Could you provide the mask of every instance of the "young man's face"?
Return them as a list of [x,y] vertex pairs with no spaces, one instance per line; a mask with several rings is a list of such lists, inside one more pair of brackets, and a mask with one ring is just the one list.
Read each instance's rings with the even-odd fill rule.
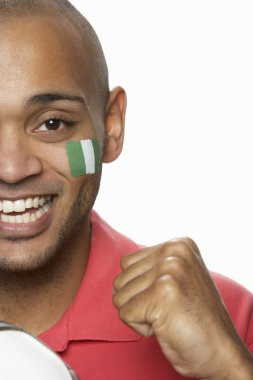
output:
[[[87,238],[87,215],[95,199],[99,184],[99,174],[76,177],[71,176],[66,149],[66,143],[71,140],[79,140],[96,138],[93,115],[89,108],[89,101],[92,79],[89,74],[88,56],[89,52],[82,51],[78,33],[68,29],[64,23],[54,19],[32,18],[25,17],[1,23],[0,28],[0,204],[0,268],[12,270],[29,270],[40,267],[61,250],[66,238],[70,237],[77,232],[77,236]],[[71,100],[55,99],[63,94],[77,98]]]

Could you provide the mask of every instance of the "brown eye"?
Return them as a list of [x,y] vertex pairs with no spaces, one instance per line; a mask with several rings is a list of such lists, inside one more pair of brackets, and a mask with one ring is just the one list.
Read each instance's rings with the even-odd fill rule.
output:
[[44,123],[46,128],[49,130],[54,130],[52,131],[59,129],[61,126],[61,121],[58,119],[50,119],[48,120]]
[[70,128],[75,126],[76,122],[71,120],[63,120],[65,119],[51,117],[51,118],[46,119],[35,131],[35,132],[40,133],[55,134],[64,133],[70,129]]

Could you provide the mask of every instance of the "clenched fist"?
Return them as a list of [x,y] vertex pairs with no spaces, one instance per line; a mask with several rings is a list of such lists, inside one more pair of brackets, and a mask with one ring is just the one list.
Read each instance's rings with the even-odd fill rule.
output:
[[122,261],[122,273],[114,280],[114,292],[113,301],[119,312],[120,318],[132,328],[144,336],[155,335],[166,357],[177,372],[184,376],[194,377],[199,379],[218,380],[253,380],[253,362],[250,354],[238,335],[217,289],[202,259],[198,248],[194,242],[188,238],[172,240],[157,246],[144,249],[138,252],[124,257]]

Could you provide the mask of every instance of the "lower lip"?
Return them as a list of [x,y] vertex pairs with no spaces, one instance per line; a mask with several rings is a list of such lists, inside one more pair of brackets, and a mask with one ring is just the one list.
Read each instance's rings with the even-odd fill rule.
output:
[[33,222],[27,223],[14,223],[4,222],[0,219],[0,237],[19,238],[31,238],[45,231],[49,226],[51,222],[52,218],[53,209],[55,206],[55,199],[51,205],[48,211],[40,217],[40,218]]

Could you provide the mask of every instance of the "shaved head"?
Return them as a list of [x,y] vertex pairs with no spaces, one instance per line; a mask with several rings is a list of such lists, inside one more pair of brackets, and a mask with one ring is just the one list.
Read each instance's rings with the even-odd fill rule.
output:
[[79,48],[84,50],[87,55],[88,51],[90,66],[89,64],[90,74],[92,77],[93,91],[93,102],[98,111],[100,110],[104,115],[105,105],[109,95],[108,76],[108,71],[106,62],[100,42],[94,30],[91,25],[83,15],[67,0],[0,0],[0,17],[1,23],[11,21],[16,18],[27,17],[49,17],[54,20],[56,25],[60,21],[66,21],[66,28],[62,32],[63,35],[67,32],[68,28],[73,28],[79,33],[81,43]]
[[[69,256],[78,272],[83,270],[84,242],[88,256],[90,233],[89,216],[98,192],[103,162],[113,162],[119,155],[123,145],[126,102],[125,92],[120,86],[109,91],[106,61],[98,38],[88,21],[66,0],[0,0],[0,197],[0,202],[17,202],[32,198],[44,203],[37,217],[36,204],[29,212],[25,212],[22,221],[19,215],[8,215],[13,212],[1,210],[0,235],[0,269],[23,272],[34,271],[39,268],[46,271],[47,264],[57,267],[57,273],[65,275],[65,269],[69,267]],[[100,149],[99,171],[90,175],[72,176],[66,148],[69,141],[80,141],[88,139],[98,139]],[[55,264],[51,264],[55,256]]]

